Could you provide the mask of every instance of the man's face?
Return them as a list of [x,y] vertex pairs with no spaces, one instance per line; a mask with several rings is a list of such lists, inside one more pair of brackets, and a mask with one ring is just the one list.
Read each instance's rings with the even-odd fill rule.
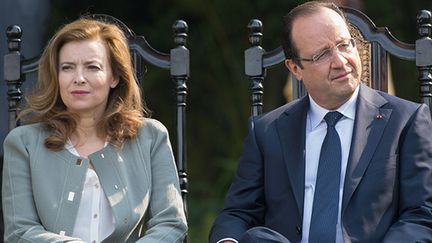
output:
[[287,59],[285,63],[288,69],[295,75],[298,80],[302,80],[310,95],[319,105],[330,110],[336,109],[349,99],[360,82],[361,70],[361,61],[356,47],[349,46],[351,37],[348,28],[340,15],[331,9],[323,8],[316,13],[310,15],[297,18],[293,23],[292,36],[299,58],[311,59],[313,57],[318,57],[321,53],[326,53],[319,61],[300,61],[303,66],[303,69],[291,59]]

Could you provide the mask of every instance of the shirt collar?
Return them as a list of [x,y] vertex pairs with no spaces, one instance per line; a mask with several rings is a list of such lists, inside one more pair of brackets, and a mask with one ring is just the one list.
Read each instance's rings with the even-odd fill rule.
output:
[[[322,122],[324,117],[330,110],[328,110],[318,105],[313,99],[309,94],[309,96],[310,104],[308,114],[310,121],[311,129],[315,128]],[[341,118],[344,119],[349,119],[354,120],[355,116],[356,104],[358,96],[360,86],[359,84],[353,93],[350,99],[337,109],[335,110],[341,113],[344,117]]]

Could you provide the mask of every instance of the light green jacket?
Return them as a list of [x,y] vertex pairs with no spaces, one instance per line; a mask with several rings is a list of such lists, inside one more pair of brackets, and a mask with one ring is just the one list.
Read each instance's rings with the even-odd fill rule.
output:
[[84,242],[79,239],[71,237],[77,214],[87,170],[91,161],[110,204],[115,220],[115,230],[104,242],[114,243],[133,242],[164,242],[168,243],[181,242],[186,233],[187,228],[175,165],[166,128],[156,120],[146,119],[144,127],[140,129],[137,139],[127,141],[121,151],[109,145],[90,155],[87,159],[78,157],[65,150],[54,152],[47,149],[44,145],[44,141],[48,134],[40,124],[22,126],[10,131],[4,142],[4,160],[2,194],[2,200],[5,228],[5,242],[32,242],[36,243],[53,242]]

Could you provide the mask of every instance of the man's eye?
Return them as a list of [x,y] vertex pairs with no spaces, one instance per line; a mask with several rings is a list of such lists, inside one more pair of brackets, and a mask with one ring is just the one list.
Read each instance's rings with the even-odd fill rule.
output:
[[316,61],[324,60],[327,59],[330,55],[331,57],[331,52],[328,48],[327,50],[325,50],[319,54],[313,59]]
[[348,43],[342,43],[338,46],[338,50],[341,51],[346,51],[350,46],[350,44]]

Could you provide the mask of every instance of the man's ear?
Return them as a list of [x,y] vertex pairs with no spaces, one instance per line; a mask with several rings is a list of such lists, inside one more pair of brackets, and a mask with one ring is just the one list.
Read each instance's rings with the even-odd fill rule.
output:
[[303,80],[302,77],[302,71],[303,69],[296,63],[291,59],[285,59],[285,62],[284,62],[287,69],[295,76],[297,80]]

